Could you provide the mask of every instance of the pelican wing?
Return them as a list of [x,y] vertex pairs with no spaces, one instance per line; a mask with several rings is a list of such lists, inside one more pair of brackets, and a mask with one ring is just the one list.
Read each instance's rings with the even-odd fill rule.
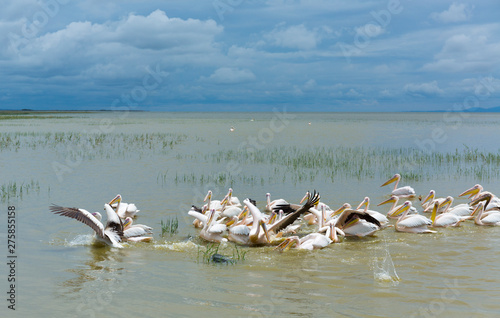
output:
[[250,229],[248,226],[241,224],[243,225],[237,225],[229,228],[230,233],[237,235],[243,235],[248,236],[250,233]]
[[83,209],[64,207],[56,205],[51,205],[49,208],[53,213],[75,219],[87,225],[93,229],[99,237],[104,238],[104,233],[105,229],[102,223],[89,212]]
[[488,224],[488,225],[500,223],[500,213],[491,213],[481,219],[482,222]]
[[320,195],[316,191],[311,195],[309,195],[307,202],[302,206],[294,212],[289,214],[280,220],[276,222],[271,226],[268,229],[269,232],[274,231],[272,232],[277,233],[284,229],[289,225],[293,224],[302,214],[308,211],[312,207],[318,203],[320,199]]
[[123,237],[123,224],[120,217],[118,215],[109,204],[104,204],[105,209],[107,213],[107,221],[105,229],[105,233],[106,233],[110,234],[107,232],[112,231],[116,237],[117,236],[118,236],[118,240],[116,241],[120,242],[121,241],[121,237]]
[[133,226],[123,231],[123,235],[125,238],[129,238],[134,237],[143,236],[151,233],[151,231],[147,231],[145,228],[138,226]]
[[222,234],[227,228],[225,224],[215,224],[209,228],[208,231],[210,233],[218,234]]
[[340,227],[342,229],[347,225],[354,221],[356,219],[362,219],[370,223],[372,223],[378,226],[379,227],[381,227],[381,223],[376,218],[372,216],[368,213],[367,212],[349,209],[343,211],[339,217],[336,222],[336,226]]
[[398,222],[398,225],[401,226],[410,228],[426,226],[427,225],[432,225],[432,221],[429,219],[420,215],[410,215],[410,216]]
[[408,186],[403,186],[405,187],[398,188],[392,191],[392,194],[396,196],[411,196],[415,195],[415,191],[412,187]]

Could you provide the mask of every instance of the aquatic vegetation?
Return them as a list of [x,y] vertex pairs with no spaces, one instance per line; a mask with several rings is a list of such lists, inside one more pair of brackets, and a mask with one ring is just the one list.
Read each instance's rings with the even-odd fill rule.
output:
[[[384,179],[395,171],[399,171],[404,180],[417,182],[439,178],[458,179],[485,181],[500,177],[500,152],[483,151],[473,148],[457,149],[453,152],[427,152],[413,148],[398,148],[329,146],[304,147],[290,146],[277,146],[267,148],[249,153],[232,149],[213,152],[200,155],[204,161],[220,165],[224,167],[231,163],[237,163],[241,167],[262,167],[262,169],[252,169],[253,175],[247,175],[243,168],[239,173],[222,169],[216,173],[176,173],[174,182],[202,185],[211,183],[220,186],[232,185],[236,182],[255,185],[277,182],[291,182],[295,184],[315,181],[332,182],[356,179],[360,181],[370,179],[379,178]],[[182,158],[196,161],[196,157],[190,155]],[[254,173],[260,171],[261,175]]]
[[198,249],[198,261],[200,261],[200,255],[202,262],[207,264],[212,263],[216,263],[229,265],[229,264],[233,265],[240,261],[245,261],[246,251],[241,251],[241,248],[235,245],[233,245],[232,257],[230,257],[220,254],[219,251],[221,244],[215,243],[211,243],[206,246],[204,251],[200,246]]
[[22,199],[23,195],[27,195],[31,192],[39,193],[40,189],[39,182],[32,179],[31,182],[18,184],[16,181],[3,184],[0,187],[0,197],[2,202],[5,202],[12,198],[17,198]]
[[177,233],[178,231],[178,219],[176,216],[174,220],[174,218],[168,218],[165,222],[162,220],[160,221],[162,232],[159,236],[163,237],[167,234],[171,235],[171,236]]

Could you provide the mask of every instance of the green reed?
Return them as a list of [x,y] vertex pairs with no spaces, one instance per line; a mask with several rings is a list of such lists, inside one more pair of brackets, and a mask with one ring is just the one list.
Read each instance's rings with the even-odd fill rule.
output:
[[169,234],[171,236],[177,233],[178,233],[178,218],[176,217],[174,218],[168,218],[165,222],[162,220],[160,221],[162,232],[160,236],[163,237],[167,234]]
[[39,182],[32,179],[31,182],[25,183],[24,182],[19,184],[15,181],[3,184],[0,187],[0,198],[2,202],[6,202],[10,199],[15,198],[22,199],[24,195],[28,195],[32,192],[39,193],[40,189]]

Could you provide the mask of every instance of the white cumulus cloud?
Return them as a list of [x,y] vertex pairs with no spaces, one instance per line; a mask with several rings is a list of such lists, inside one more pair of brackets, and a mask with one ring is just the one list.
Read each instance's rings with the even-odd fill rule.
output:
[[290,48],[288,49],[308,50],[315,49],[321,40],[320,37],[316,31],[307,29],[303,24],[287,27],[279,26],[264,36],[271,44],[279,47]]
[[233,84],[252,81],[257,77],[251,71],[247,69],[243,69],[226,67],[221,67],[214,72],[208,79],[211,83],[212,82],[219,84]]
[[437,96],[442,94],[445,92],[440,88],[439,87],[437,81],[431,81],[433,82],[423,83],[411,83],[407,84],[404,86],[404,90],[407,94],[417,96]]
[[450,23],[461,22],[469,20],[472,14],[473,7],[463,3],[459,3],[453,2],[447,10],[439,13],[435,12],[430,15],[435,20],[439,22],[446,23]]

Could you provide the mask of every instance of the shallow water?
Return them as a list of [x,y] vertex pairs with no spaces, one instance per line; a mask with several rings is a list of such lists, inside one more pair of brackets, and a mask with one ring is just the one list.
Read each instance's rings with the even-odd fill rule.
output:
[[[397,171],[412,179],[402,180],[402,185],[410,184],[423,197],[433,188],[440,198],[451,194],[459,204],[467,201],[457,195],[478,182],[494,193],[499,187],[497,162],[474,161],[459,162],[439,157],[427,162],[406,154],[382,155],[382,149],[416,149],[427,155],[470,151],[485,155],[499,153],[500,114],[465,114],[460,121],[450,122],[451,114],[433,113],[369,114],[295,113],[285,115],[281,109],[274,113],[111,113],[55,114],[60,117],[0,120],[2,186],[9,194],[2,197],[2,212],[10,205],[16,207],[17,241],[16,314],[28,317],[102,317],[111,315],[153,317],[233,316],[238,317],[402,317],[496,317],[500,311],[500,228],[480,227],[468,222],[457,228],[439,229],[437,234],[417,235],[395,232],[392,227],[378,232],[375,237],[359,239],[350,238],[319,251],[308,252],[295,250],[279,253],[271,247],[241,248],[246,257],[232,265],[206,264],[200,254],[208,245],[199,239],[186,212],[192,203],[200,206],[208,188],[220,200],[231,186],[238,198],[252,197],[263,207],[266,192],[292,202],[298,202],[307,190],[318,189],[324,202],[335,208],[346,202],[356,205],[367,195],[372,199],[372,209],[386,212],[388,207],[374,207],[386,198],[391,188],[379,186]],[[48,207],[52,203],[98,211],[118,193],[141,209],[135,222],[151,225],[154,229],[154,243],[128,244],[121,250],[93,247],[89,228],[79,222],[50,214]],[[292,167],[287,160],[311,150],[324,155],[320,147],[354,154],[373,155],[355,166],[355,171],[308,165],[314,159],[312,154]],[[161,236],[160,221],[176,217],[179,221],[178,234]],[[218,252],[231,257],[234,252],[233,244],[224,244]],[[4,300],[0,312],[13,315]],[[1,276],[7,277],[7,267],[2,265]],[[311,232],[315,228],[303,226],[302,232]],[[7,215],[3,213],[2,225],[7,223]],[[7,250],[6,236],[1,237]]]

